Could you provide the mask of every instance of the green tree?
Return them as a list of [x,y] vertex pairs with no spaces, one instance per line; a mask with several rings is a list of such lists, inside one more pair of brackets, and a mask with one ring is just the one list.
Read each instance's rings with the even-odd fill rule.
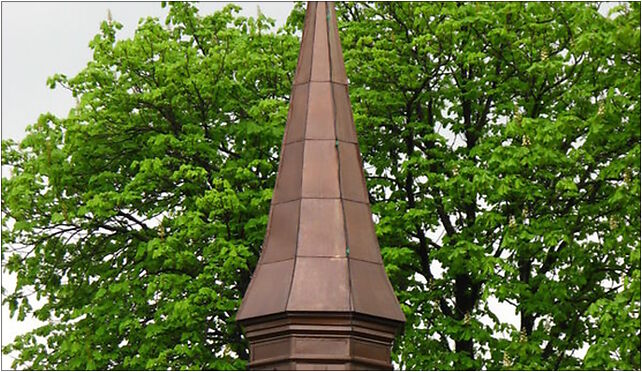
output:
[[[371,165],[368,183],[384,258],[408,317],[407,330],[396,345],[397,363],[406,369],[493,369],[640,368],[640,3],[614,8],[613,20],[599,14],[597,5],[584,3],[341,3],[342,37],[358,133],[365,162]],[[489,307],[489,299],[514,305],[520,319],[516,328]],[[573,353],[591,344],[583,360]]]
[[[3,163],[12,166],[12,176],[2,181],[4,269],[17,275],[17,288],[5,300],[21,320],[28,314],[49,323],[20,337],[3,351],[19,351],[15,364],[35,369],[220,369],[243,368],[249,352],[233,317],[255,266],[265,231],[283,127],[287,114],[287,98],[296,64],[298,39],[287,32],[271,33],[273,22],[262,16],[250,20],[234,15],[240,8],[234,5],[201,18],[192,4],[172,3],[164,26],[156,19],[142,19],[133,39],[116,41],[115,34],[122,26],[116,22],[103,21],[100,33],[90,42],[94,59],[73,79],[58,74],[48,83],[69,89],[79,102],[65,119],[43,114],[19,145],[3,141]],[[27,295],[33,291],[47,302],[42,308],[32,310]]]
[[[355,115],[384,262],[409,321],[394,346],[397,363],[404,369],[516,368],[521,369],[640,369],[640,3],[615,8],[612,18],[601,17],[595,5],[580,3],[340,3],[337,8]],[[284,28],[275,34],[267,18],[247,19],[234,15],[235,6],[202,18],[191,4],[173,3],[164,26],[154,19],[144,19],[132,40],[116,41],[117,22],[105,22],[91,43],[95,57],[77,77],[54,76],[49,84],[69,89],[79,102],[65,119],[43,114],[20,144],[3,141],[3,163],[13,171],[2,183],[3,267],[18,277],[17,287],[5,300],[19,320],[30,314],[48,324],[19,337],[2,351],[20,354],[14,365],[37,369],[217,369],[245,367],[248,350],[233,317],[260,252],[287,110],[287,101],[296,61],[304,8],[298,3]],[[516,327],[492,311],[489,302],[495,299],[514,305],[521,320]],[[43,308],[31,309],[30,292],[45,300]],[[590,344],[583,359],[573,353]]]

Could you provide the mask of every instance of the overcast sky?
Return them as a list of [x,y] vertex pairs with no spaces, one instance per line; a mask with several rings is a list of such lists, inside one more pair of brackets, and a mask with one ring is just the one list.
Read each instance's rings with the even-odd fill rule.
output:
[[[69,92],[61,88],[53,90],[46,87],[46,79],[56,73],[62,73],[72,77],[82,69],[91,58],[91,51],[88,46],[89,41],[98,33],[100,22],[105,19],[109,8],[113,18],[124,25],[117,35],[120,39],[132,37],[140,18],[150,16],[164,20],[169,8],[161,8],[160,2],[124,2],[112,3],[102,2],[82,3],[2,2],[2,138],[23,139],[26,126],[35,122],[41,113],[50,112],[63,117],[74,104],[74,100]],[[273,2],[260,4],[262,13],[277,20],[277,26],[283,25],[293,6],[292,2]],[[225,6],[227,2],[199,3],[201,14],[208,14]],[[256,16],[258,2],[248,2],[239,4],[243,7],[242,14],[246,16]]]
[[[169,9],[160,7],[160,2],[120,2],[116,3],[100,2],[2,2],[1,45],[2,74],[1,79],[2,95],[1,126],[3,139],[21,140],[24,136],[27,125],[34,124],[40,114],[50,112],[59,116],[65,116],[75,103],[70,93],[62,88],[51,90],[46,85],[47,78],[59,72],[72,78],[85,67],[92,55],[88,43],[98,32],[101,21],[105,20],[109,9],[113,19],[123,24],[123,28],[118,32],[117,37],[123,39],[132,37],[140,18],[150,16],[164,20]],[[2,306],[2,344],[5,345],[13,340],[15,336],[35,327],[39,322],[29,318],[23,322],[9,318],[8,306]],[[263,14],[276,20],[277,28],[284,24],[293,6],[293,2],[260,2],[260,8]],[[229,2],[208,2],[198,4],[201,14],[209,14],[224,7]],[[241,15],[256,17],[258,2],[239,3],[243,8]],[[2,272],[2,286],[11,290],[15,285],[15,278]],[[1,369],[11,368],[12,357],[3,354]]]

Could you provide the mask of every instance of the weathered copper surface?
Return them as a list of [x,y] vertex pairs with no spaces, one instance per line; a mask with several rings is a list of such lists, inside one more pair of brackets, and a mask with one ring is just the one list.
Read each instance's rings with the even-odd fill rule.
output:
[[392,288],[384,270],[382,270],[382,265],[350,258],[351,283],[352,291],[353,307],[354,311],[365,314],[401,321],[405,320],[398,304]]
[[287,144],[283,147],[279,167],[275,188],[273,195],[272,204],[276,204],[289,201],[300,199],[301,193],[301,189],[304,142],[297,142],[295,143]]
[[370,211],[368,204],[348,201],[343,202],[346,224],[348,246],[350,247],[350,258],[354,259],[367,261],[378,264],[382,264],[382,260],[379,251],[371,248],[378,246]]
[[289,291],[294,265],[294,259],[270,263],[266,263],[258,265],[254,273],[254,277],[260,277],[262,280],[253,280],[248,287],[248,292],[252,292],[252,296],[246,296],[239,310],[247,318],[252,318],[262,316],[268,313],[276,313],[283,312],[288,300]]
[[244,322],[245,335],[250,339],[251,369],[256,370],[384,370],[392,369],[390,362],[391,344],[399,323],[354,313],[312,312],[294,312],[256,319],[251,319]]
[[307,113],[307,108],[309,89],[310,84],[302,84],[293,86],[291,95],[288,122],[288,130],[285,136],[285,143],[297,142],[303,139]]
[[297,257],[295,270],[289,300],[287,306],[287,311],[348,311],[352,310],[350,305],[348,273],[348,260],[344,258],[306,257]]
[[319,139],[334,140],[336,136],[335,131],[333,106],[332,97],[332,87],[330,82],[310,82],[309,86],[308,113],[305,132],[305,139]]
[[263,264],[294,258],[297,244],[298,225],[301,200],[293,200],[295,201],[286,202],[273,205],[268,226],[269,235],[265,241],[265,248],[261,258]]
[[344,228],[345,224],[343,215],[342,204],[339,199],[303,199],[301,203],[301,213],[297,251],[297,256],[324,257],[346,257],[345,249],[346,243]]
[[352,113],[348,93],[348,89],[347,85],[333,84],[333,94],[335,109],[335,116],[337,131],[337,136],[340,141],[357,143],[356,131],[352,119]]
[[338,150],[339,154],[340,181],[341,187],[341,194],[343,199],[364,203],[368,203],[368,197],[359,149],[357,144],[339,142]]
[[310,2],[307,9],[298,64],[290,99],[290,106],[267,231],[261,257],[237,315],[237,320],[243,325],[251,345],[251,369],[389,369],[391,343],[398,328],[405,320],[384,269],[370,210],[366,185],[348,93],[347,81],[333,3]]

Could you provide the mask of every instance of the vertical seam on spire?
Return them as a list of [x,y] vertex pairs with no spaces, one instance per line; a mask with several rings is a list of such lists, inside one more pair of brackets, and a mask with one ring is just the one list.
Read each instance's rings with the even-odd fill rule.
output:
[[[317,18],[316,14],[318,10],[318,2],[307,2],[310,9],[310,15],[312,15],[312,4],[314,4],[314,15],[312,25],[312,44],[310,48],[310,60],[308,84],[312,81],[312,74],[314,62],[314,50],[315,40],[317,36],[316,31],[316,26]],[[306,113],[306,130],[307,128],[307,111]],[[304,23],[304,29],[305,27],[305,21]],[[304,137],[305,140],[305,134]],[[309,99],[309,94],[308,97]]]
[[329,79],[333,108],[333,120],[335,139],[335,147],[337,158],[337,163],[339,186],[339,198],[343,220],[343,224],[345,247],[347,269],[348,299],[348,306],[349,310],[354,311],[353,305],[351,277],[348,236],[347,221],[343,196],[342,189],[341,164],[341,158],[339,148],[339,144],[337,120],[337,109],[333,79],[333,72],[332,55],[330,42],[331,32],[330,30],[331,26],[330,18],[332,17],[332,11],[329,6],[330,2],[326,2],[326,15],[325,19],[327,27],[326,27],[329,61]]
[[[291,293],[293,285],[296,267],[298,251],[300,227],[301,225],[301,215],[303,199],[303,178],[304,174],[303,170],[305,158],[306,138],[308,115],[309,111],[310,91],[312,66],[313,64],[314,51],[313,47],[311,51],[310,74],[310,78],[308,82],[304,121],[303,122],[304,128],[303,132],[302,147],[301,176],[299,193],[300,192],[298,211],[299,212],[296,231],[296,237],[294,251],[292,273],[285,306],[284,311],[287,311],[291,297]],[[316,15],[313,19],[312,32],[313,32],[312,39],[313,43],[312,46],[314,46],[314,40],[316,36]],[[308,2],[308,11],[305,17],[312,16],[312,2]],[[318,4],[317,3],[313,12],[317,11]],[[301,49],[303,46],[303,34],[302,38]],[[304,20],[304,29],[305,27],[305,18]],[[289,104],[292,105],[292,99]]]

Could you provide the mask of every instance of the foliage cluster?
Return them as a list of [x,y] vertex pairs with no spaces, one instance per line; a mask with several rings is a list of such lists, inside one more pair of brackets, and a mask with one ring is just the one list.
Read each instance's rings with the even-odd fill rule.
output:
[[[384,263],[409,322],[395,344],[395,360],[402,369],[640,369],[640,3],[623,4],[605,18],[592,3],[340,3],[337,10],[354,112]],[[21,336],[2,350],[17,355],[14,366],[38,369],[241,369],[248,358],[247,344],[233,318],[260,253],[274,181],[303,20],[303,4],[297,4],[284,27],[275,32],[270,18],[241,18],[235,5],[203,17],[191,3],[171,3],[165,24],[153,18],[142,19],[133,39],[117,40],[118,22],[107,20],[90,44],[94,57],[76,77],[55,75],[48,84],[69,90],[79,102],[65,119],[44,113],[20,143],[2,141],[2,163],[12,169],[2,183],[2,268],[17,277],[17,286],[3,299],[17,319],[32,316],[48,323]],[[514,326],[497,312],[496,302],[514,308],[520,323]],[[32,293],[45,304],[32,308]]]
[[[494,369],[640,368],[640,7],[633,3],[613,19],[600,16],[596,5],[581,3],[479,3],[363,4],[349,3],[341,7],[344,22],[342,32],[355,116],[365,161],[371,165],[369,187],[372,193],[382,252],[409,319],[405,334],[397,345],[398,364],[407,369],[487,368]],[[513,306],[520,320],[516,328],[488,305],[497,301]],[[590,346],[583,359],[576,351]]]

